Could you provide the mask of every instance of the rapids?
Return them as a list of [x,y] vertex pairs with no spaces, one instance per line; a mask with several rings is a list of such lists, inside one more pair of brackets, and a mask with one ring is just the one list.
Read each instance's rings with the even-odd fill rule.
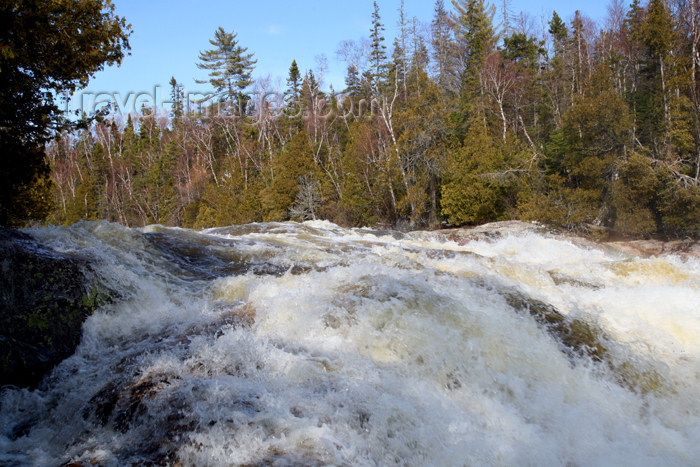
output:
[[700,456],[700,260],[671,256],[643,258],[613,252],[534,230],[461,244],[431,232],[405,233],[342,228],[330,223],[317,222],[256,224],[196,231],[158,226],[135,229],[99,222],[27,230],[58,251],[83,253],[99,264],[97,281],[120,295],[86,320],[77,352],[54,369],[35,391],[5,387],[0,396],[0,465],[79,465],[360,465],[565,465],[569,466],[632,465],[696,465]]

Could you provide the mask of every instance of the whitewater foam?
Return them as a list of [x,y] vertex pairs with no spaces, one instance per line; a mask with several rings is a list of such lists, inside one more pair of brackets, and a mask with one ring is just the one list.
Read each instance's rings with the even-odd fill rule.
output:
[[[107,223],[80,223],[68,228],[33,229],[29,232],[55,248],[87,255],[99,264],[99,280],[123,292],[120,299],[98,311],[84,323],[83,339],[75,355],[60,364],[35,392],[5,387],[0,400],[0,462],[7,465],[61,465],[71,462],[102,465],[139,463],[207,465],[692,465],[700,456],[700,269],[696,261],[670,257],[643,259],[581,245],[552,235],[528,232],[460,244],[436,234],[405,234],[341,228],[328,222],[258,224],[196,231],[156,226],[134,230]],[[587,343],[570,349],[571,342]]]

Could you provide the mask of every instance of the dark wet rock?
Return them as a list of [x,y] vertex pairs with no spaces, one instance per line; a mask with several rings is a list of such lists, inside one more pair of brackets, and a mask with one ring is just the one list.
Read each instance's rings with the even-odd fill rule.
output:
[[82,323],[99,305],[108,301],[108,295],[92,284],[85,274],[91,269],[88,260],[77,255],[55,252],[23,232],[0,228],[0,321],[0,386],[11,385],[22,387],[35,387],[46,372],[73,353],[80,340]]
[[276,264],[269,261],[275,255],[273,250],[258,257],[249,257],[242,254],[234,247],[238,239],[230,239],[213,236],[198,235],[194,236],[188,231],[161,231],[145,233],[145,238],[168,260],[170,264],[179,268],[181,276],[187,279],[198,280],[207,280],[250,273],[257,275],[268,275],[281,276],[289,272],[295,275],[305,274],[312,271],[324,269],[310,264],[298,264],[292,265]]
[[526,296],[518,291],[512,290],[502,290],[498,292],[506,299],[509,305],[519,311],[527,312],[559,342],[563,345],[565,352],[573,355],[590,357],[597,361],[602,361],[607,352],[603,344],[604,336],[600,329],[584,320],[568,317],[551,305]]
[[200,392],[201,388],[194,386],[188,388],[184,395],[180,387],[184,379],[179,375],[163,371],[119,377],[107,383],[87,402],[82,411],[83,420],[95,427],[110,427],[118,435],[130,441],[115,448],[115,455],[126,465],[182,465],[177,453],[182,445],[189,443],[199,434],[204,433],[212,427],[222,424],[229,429],[235,429],[237,416],[251,420],[262,411],[259,395],[252,393],[241,393],[228,402],[226,411],[211,418],[200,418],[192,406],[191,394]]
[[615,355],[612,340],[597,326],[582,319],[568,317],[553,306],[527,296],[521,292],[515,289],[498,291],[515,310],[529,313],[560,345],[561,350],[573,360],[582,357],[586,357],[607,367],[620,385],[633,391],[645,394],[652,392],[661,392],[665,390],[664,378],[654,369],[656,366],[643,361],[630,361]]
[[285,453],[280,453],[273,451],[273,452],[254,462],[241,464],[241,467],[311,467],[329,465],[329,462],[309,457],[301,456]]
[[465,227],[453,229],[444,229],[434,232],[439,235],[443,235],[448,239],[454,241],[460,245],[468,243],[471,241],[491,241],[499,239],[509,235],[521,235],[525,233],[543,233],[548,232],[546,228],[540,224],[517,221],[504,221],[500,222],[495,222],[474,227]]
[[[176,439],[180,435],[191,431],[196,428],[196,422],[183,416],[181,409],[185,406],[183,401],[164,392],[170,386],[178,384],[181,380],[178,376],[164,373],[157,373],[131,378],[116,378],[106,384],[94,395],[83,409],[82,414],[84,420],[91,422],[98,426],[110,426],[118,433],[124,434],[141,426],[154,425],[158,427],[139,441],[123,447],[120,458],[138,458],[138,465],[168,465],[174,460],[177,447]],[[163,413],[150,413],[148,404],[157,398],[165,398],[165,406],[169,409]],[[149,418],[158,417],[157,424]]]
[[550,271],[549,270],[549,274],[556,286],[564,284],[571,285],[577,287],[593,289],[599,289],[603,286],[601,284],[597,284],[589,281],[583,281],[561,273]]
[[608,236],[593,232],[585,237],[569,232],[555,230],[542,224],[517,221],[503,221],[485,224],[475,227],[446,228],[441,230],[426,232],[414,232],[415,235],[441,236],[462,245],[466,244],[472,241],[494,241],[509,235],[520,235],[528,233],[536,233],[568,241],[582,248],[599,249],[630,255],[645,257],[654,256],[675,255],[683,257],[700,258],[700,242],[692,239],[669,240],[649,239],[600,241]]
[[700,243],[693,240],[674,240],[670,241],[654,240],[631,240],[629,241],[616,241],[603,243],[603,245],[611,249],[624,253],[642,257],[672,255],[677,255],[683,257],[687,257],[700,258]]

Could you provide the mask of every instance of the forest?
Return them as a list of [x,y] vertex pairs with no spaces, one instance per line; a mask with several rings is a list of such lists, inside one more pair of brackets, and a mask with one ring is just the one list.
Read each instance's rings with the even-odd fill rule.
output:
[[192,104],[175,78],[170,81],[172,106],[167,112],[147,107],[125,118],[112,111],[81,129],[63,131],[44,146],[50,171],[36,182],[48,194],[34,213],[34,221],[68,225],[80,220],[106,219],[132,227],[155,223],[196,229],[250,222],[325,219],[346,226],[389,226],[403,229],[435,227],[442,222],[461,225],[509,219],[533,220],[564,229],[598,236],[700,236],[700,95],[697,81],[700,63],[700,3],[696,0],[651,0],[647,3],[612,0],[604,24],[597,24],[580,11],[567,22],[554,12],[541,28],[526,14],[503,16],[484,0],[436,0],[433,18],[410,18],[401,1],[397,38],[387,38],[379,6],[368,12],[368,41],[344,41],[337,50],[347,66],[344,90],[324,90],[313,70],[300,70],[292,56],[284,90],[271,89],[269,80],[254,80],[254,44],[240,44],[234,30],[217,29],[197,62],[213,91],[210,99]]

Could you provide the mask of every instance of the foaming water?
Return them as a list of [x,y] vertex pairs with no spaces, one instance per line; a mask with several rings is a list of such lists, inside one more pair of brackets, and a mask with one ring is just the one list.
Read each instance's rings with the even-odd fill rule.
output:
[[256,224],[196,231],[155,226],[134,230],[102,222],[31,230],[31,234],[61,251],[78,251],[94,259],[99,282],[120,293],[119,299],[97,311],[84,325],[82,341],[75,355],[61,363],[36,391],[5,388],[0,399],[0,464],[9,465],[314,465],[695,465],[700,454],[700,261],[673,257],[643,259],[578,245],[563,238],[530,232],[460,245],[436,234],[344,229],[326,222]]

